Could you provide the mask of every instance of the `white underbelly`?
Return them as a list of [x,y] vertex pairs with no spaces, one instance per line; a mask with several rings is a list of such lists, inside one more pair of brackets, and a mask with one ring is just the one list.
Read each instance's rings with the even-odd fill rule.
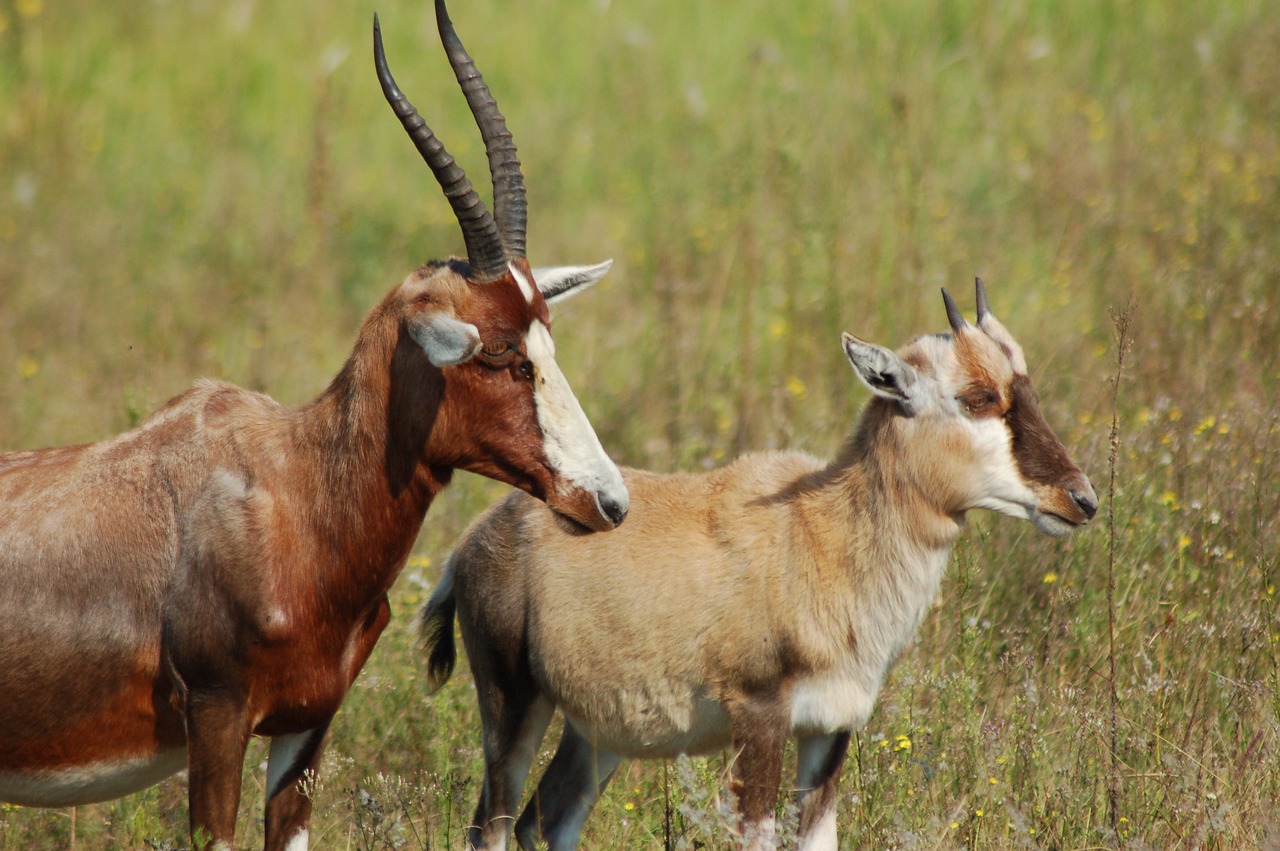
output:
[[697,755],[711,753],[727,747],[731,742],[728,718],[721,703],[707,696],[680,703],[678,712],[669,705],[657,707],[641,701],[617,707],[607,716],[590,719],[561,707],[567,720],[581,735],[600,749],[629,758],[673,758],[682,754]]
[[115,799],[144,789],[187,767],[187,748],[180,747],[159,752],[149,757],[114,760],[62,769],[31,772],[0,771],[0,800],[19,805],[45,807],[71,806]]

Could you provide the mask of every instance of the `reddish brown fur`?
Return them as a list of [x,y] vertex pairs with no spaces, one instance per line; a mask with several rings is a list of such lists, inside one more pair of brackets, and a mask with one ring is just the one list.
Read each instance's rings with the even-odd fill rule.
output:
[[[548,321],[544,299],[527,300],[511,277],[480,286],[465,280],[466,265],[456,262],[415,272],[368,315],[344,369],[320,396],[297,409],[286,409],[265,396],[207,380],[178,396],[134,430],[99,444],[0,455],[0,658],[0,790],[21,803],[52,805],[90,800],[92,793],[40,796],[41,773],[189,748],[192,825],[227,843],[231,842],[246,738],[313,732],[267,805],[267,848],[280,847],[305,825],[309,804],[291,788],[304,769],[316,767],[326,727],[389,619],[386,593],[408,556],[426,511],[455,468],[492,476],[548,500],[579,522],[600,525],[593,497],[559,480],[545,460],[530,381],[519,372],[525,331],[534,319]],[[483,341],[505,339],[518,345],[508,364],[434,367],[406,329],[435,310],[475,324]]]

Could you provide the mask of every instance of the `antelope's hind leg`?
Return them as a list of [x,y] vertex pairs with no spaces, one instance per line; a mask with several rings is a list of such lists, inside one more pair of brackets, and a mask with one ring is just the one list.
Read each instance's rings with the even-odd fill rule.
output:
[[835,851],[838,846],[836,819],[836,806],[839,783],[851,736],[847,730],[835,733],[800,736],[798,744],[797,767],[797,793],[800,812],[798,847],[800,851]]
[[486,690],[481,693],[485,773],[483,787],[473,822],[468,832],[468,848],[491,850],[505,849],[533,757],[544,736],[554,710],[553,704],[540,695]]
[[530,802],[521,815],[516,827],[517,840],[521,848],[531,851],[541,839],[551,851],[569,851],[578,847],[579,839],[587,818],[621,761],[621,757],[614,753],[597,749],[566,720],[560,743]]

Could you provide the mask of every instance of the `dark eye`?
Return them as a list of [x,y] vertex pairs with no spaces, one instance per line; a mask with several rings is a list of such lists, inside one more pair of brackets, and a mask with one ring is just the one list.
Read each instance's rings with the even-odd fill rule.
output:
[[481,351],[483,355],[490,358],[499,358],[505,355],[511,351],[512,347],[510,343],[504,340],[499,340],[483,343]]
[[958,400],[969,415],[979,416],[992,414],[999,403],[999,398],[993,391],[986,389],[978,389],[957,397]]

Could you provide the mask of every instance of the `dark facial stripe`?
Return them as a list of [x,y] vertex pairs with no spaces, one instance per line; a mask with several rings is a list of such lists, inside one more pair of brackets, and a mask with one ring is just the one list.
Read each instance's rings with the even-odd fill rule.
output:
[[1035,391],[1028,376],[1015,375],[1010,385],[1010,407],[1004,419],[1011,431],[1013,455],[1020,471],[1028,481],[1054,486],[1070,476],[1080,474],[1078,469],[1059,440],[1043,417]]

